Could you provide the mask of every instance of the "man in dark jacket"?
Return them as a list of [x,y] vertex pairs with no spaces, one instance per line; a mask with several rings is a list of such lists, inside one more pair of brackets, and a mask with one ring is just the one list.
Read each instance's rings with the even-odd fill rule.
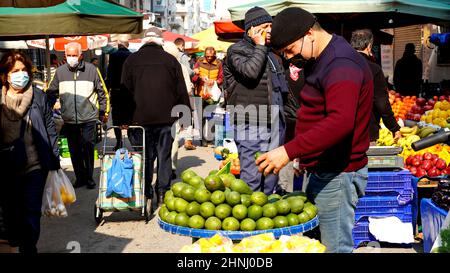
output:
[[178,118],[171,115],[173,107],[177,105],[190,106],[189,99],[180,64],[175,57],[164,51],[162,33],[157,27],[147,29],[144,39],[145,43],[138,52],[134,53],[127,58],[124,64],[122,74],[122,83],[134,101],[134,109],[126,109],[123,113],[132,113],[132,124],[143,126],[145,130],[146,158],[145,181],[145,196],[152,200],[153,194],[152,186],[154,162],[158,157],[158,166],[156,186],[158,205],[162,204],[165,192],[169,189],[172,172],[171,153],[173,138],[171,131],[173,124]]
[[284,71],[276,56],[271,51],[269,46],[272,18],[265,10],[259,7],[254,7],[245,14],[245,32],[244,39],[233,45],[228,49],[225,73],[227,97],[227,104],[235,107],[232,115],[235,125],[235,140],[238,147],[241,166],[241,179],[247,182],[254,191],[262,191],[267,194],[271,194],[278,190],[278,176],[271,174],[265,177],[260,174],[255,164],[254,155],[259,151],[267,151],[282,144],[284,137],[284,117],[282,111],[282,93],[288,92]]
[[380,118],[382,119],[385,126],[395,135],[395,139],[401,138],[400,127],[396,121],[389,100],[386,81],[381,67],[375,62],[372,53],[373,35],[370,29],[363,29],[361,30],[357,30],[352,33],[351,42],[352,47],[360,53],[367,61],[372,72],[374,81],[374,95],[372,116],[371,117],[369,131],[371,145],[377,145],[375,143],[379,136],[380,124]]
[[418,96],[421,87],[422,81],[422,63],[420,59],[415,55],[415,45],[411,43],[406,44],[404,53],[402,58],[398,60],[395,66],[394,75],[394,85],[397,92],[404,96]]
[[[126,96],[124,89],[121,84],[122,67],[125,61],[131,53],[128,49],[129,44],[127,39],[120,37],[118,41],[118,51],[110,54],[108,67],[107,72],[106,84],[109,89],[110,87],[112,114],[112,122],[114,126],[120,126],[124,124],[128,124],[131,122],[123,118],[130,115],[124,115],[124,110],[131,107],[126,105],[132,103],[129,96]],[[117,143],[115,149],[116,150],[121,147],[122,135],[120,129],[115,128],[114,130]]]

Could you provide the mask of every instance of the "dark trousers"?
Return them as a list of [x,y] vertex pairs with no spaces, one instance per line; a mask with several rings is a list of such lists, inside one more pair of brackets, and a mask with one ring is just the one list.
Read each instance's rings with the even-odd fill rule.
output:
[[95,135],[96,121],[80,124],[65,124],[65,133],[67,137],[69,149],[71,155],[71,159],[77,181],[77,183],[83,184],[90,183],[94,183],[93,177],[94,163],[94,153],[95,141],[94,139]]
[[40,224],[42,201],[43,194],[47,172],[40,170],[36,170],[29,173],[15,177],[11,176],[4,181],[0,195],[0,204],[2,208],[7,238],[11,247],[19,247],[20,253],[37,253],[36,247],[40,234]]
[[161,193],[167,191],[170,187],[172,168],[171,152],[173,140],[171,132],[172,124],[165,125],[160,125],[144,126],[145,130],[146,159],[145,162],[145,194],[147,198],[152,198],[153,194],[152,183],[153,179],[154,165],[155,160],[157,159],[157,177],[155,189],[156,190]]

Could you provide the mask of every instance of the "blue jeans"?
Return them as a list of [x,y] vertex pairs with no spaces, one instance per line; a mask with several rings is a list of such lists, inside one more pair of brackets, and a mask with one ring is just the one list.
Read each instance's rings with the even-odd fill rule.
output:
[[351,253],[353,250],[353,245],[352,230],[354,226],[356,206],[359,198],[363,196],[366,188],[368,176],[368,168],[365,167],[355,172],[329,173],[313,173],[309,174],[306,192],[309,200],[313,201],[317,207],[320,224],[321,241],[327,248],[327,252],[334,253]]
[[235,125],[235,141],[238,149],[240,162],[241,166],[240,179],[244,180],[251,188],[254,191],[262,191],[266,194],[269,195],[275,192],[279,189],[278,182],[278,176],[271,174],[265,177],[260,173],[258,171],[258,166],[256,165],[254,155],[259,151],[266,152],[276,148],[280,145],[280,141],[273,141],[270,129],[265,128],[260,130],[258,126],[245,124]]

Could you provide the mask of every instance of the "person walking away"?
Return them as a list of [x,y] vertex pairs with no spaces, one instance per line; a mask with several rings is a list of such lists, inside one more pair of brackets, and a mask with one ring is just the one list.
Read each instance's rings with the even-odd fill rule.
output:
[[[222,86],[223,80],[223,71],[222,62],[216,58],[216,50],[212,47],[207,47],[204,53],[204,57],[199,58],[195,64],[193,69],[195,74],[192,79],[195,86],[195,90],[194,95],[203,98],[202,105],[204,110],[207,106],[212,104],[209,99],[205,96],[207,87],[213,87],[215,82],[219,88]],[[208,139],[206,121],[207,117],[202,117],[202,146],[206,147],[211,140]]]
[[[184,81],[186,85],[186,90],[188,90],[188,95],[192,95],[192,91],[193,85],[190,79],[188,71],[186,67],[181,63],[179,59],[181,55],[177,47],[174,43],[170,42],[165,42],[163,47],[165,51],[176,58],[180,62],[182,70]],[[174,140],[172,144],[171,156],[172,160],[172,174],[171,178],[172,180],[176,179],[176,172],[178,164],[178,152],[181,129],[180,121],[178,120],[175,124],[175,133]],[[186,135],[192,136],[192,128],[190,125],[186,130],[188,131]]]
[[[123,118],[130,115],[124,115],[124,109],[129,109],[128,104],[132,104],[133,102],[130,97],[126,95],[126,91],[121,84],[122,67],[125,61],[132,53],[128,50],[129,44],[128,39],[120,36],[118,42],[118,50],[109,56],[109,64],[107,70],[106,86],[110,89],[110,93],[112,120],[113,126],[120,126],[124,124],[129,124],[131,120],[126,120]],[[114,150],[121,148],[122,140],[122,133],[120,128],[114,128],[115,137],[117,141]]]
[[158,206],[163,203],[165,193],[170,186],[172,167],[171,152],[173,140],[171,130],[178,117],[172,117],[171,113],[174,106],[181,105],[189,106],[189,99],[180,64],[175,57],[164,51],[163,46],[162,30],[152,26],[145,33],[144,40],[145,44],[136,52],[129,56],[124,63],[121,80],[128,94],[134,100],[134,107],[123,111],[131,114],[132,125],[139,125],[145,128],[146,161],[145,178],[145,195],[150,203],[154,192],[152,187],[154,163],[157,157],[157,177],[155,189]]
[[[270,50],[272,18],[263,8],[255,7],[245,13],[245,32],[243,40],[233,45],[228,49],[226,67],[224,76],[227,81],[227,105],[235,107],[234,113],[230,113],[231,120],[235,126],[235,139],[238,149],[241,166],[240,178],[248,183],[253,191],[262,191],[269,195],[279,190],[278,183],[278,176],[271,174],[264,177],[258,171],[254,157],[257,152],[265,152],[282,144],[284,140],[285,124],[283,113],[283,103],[279,95],[289,92],[285,77],[284,71],[276,56]],[[269,110],[274,107],[279,109],[279,112]],[[249,109],[249,113],[248,117],[245,109]],[[237,110],[243,107],[244,111]],[[252,107],[256,111],[251,111]],[[264,107],[267,109],[264,113]]]
[[[40,224],[42,201],[48,171],[60,169],[59,154],[56,131],[52,116],[52,110],[49,106],[46,94],[41,90],[32,85],[32,64],[29,58],[22,53],[12,51],[5,54],[0,61],[0,69],[5,73],[1,75],[2,89],[0,95],[0,165],[2,177],[2,189],[0,193],[0,203],[3,213],[7,238],[14,251],[18,249],[21,253],[36,253],[40,232]],[[19,139],[24,144],[23,149],[17,148],[13,157],[10,156],[9,148],[16,143],[15,147],[19,147],[18,143]],[[15,162],[13,158],[22,158],[21,163]]]
[[327,248],[327,252],[353,252],[352,230],[354,225],[355,210],[358,198],[364,195],[368,177],[368,159],[366,153],[369,147],[369,125],[373,102],[373,76],[366,60],[352,48],[344,38],[324,31],[312,14],[300,8],[286,8],[275,17],[272,30],[272,46],[288,59],[295,57],[306,59],[305,68],[306,83],[300,94],[300,107],[298,111],[295,139],[259,157],[256,161],[260,171],[266,174],[276,173],[291,160],[299,158],[300,166],[306,169],[309,173],[306,191],[309,200],[316,204],[320,223],[321,241]]
[[400,131],[400,127],[396,121],[389,100],[387,85],[384,74],[381,67],[375,62],[372,53],[373,35],[370,29],[362,29],[360,30],[356,30],[352,33],[351,42],[352,47],[356,50],[366,59],[373,74],[374,90],[373,108],[369,128],[369,133],[371,146],[376,146],[376,142],[379,137],[380,123],[380,119],[382,119],[383,123],[394,135],[396,140],[402,137]]
[[403,96],[418,96],[421,87],[422,81],[422,62],[415,54],[415,45],[411,43],[406,44],[404,53],[402,58],[398,60],[395,66],[394,73],[394,82],[395,90]]
[[107,122],[109,111],[109,95],[106,88],[102,83],[103,80],[99,71],[95,66],[80,59],[82,51],[79,43],[73,42],[66,45],[65,53],[68,64],[58,67],[54,77],[50,83],[47,93],[49,97],[49,103],[52,108],[59,95],[61,106],[61,112],[64,123],[63,129],[67,137],[70,155],[76,178],[74,186],[76,188],[86,185],[88,189],[94,189],[96,184],[93,178],[96,121],[100,119],[103,123]]

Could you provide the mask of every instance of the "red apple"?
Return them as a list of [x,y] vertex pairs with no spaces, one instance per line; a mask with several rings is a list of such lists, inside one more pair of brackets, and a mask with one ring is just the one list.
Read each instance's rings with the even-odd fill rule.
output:
[[420,166],[426,171],[430,170],[433,167],[431,161],[429,160],[423,160]]
[[435,158],[434,156],[432,160],[431,160],[434,167],[437,163],[437,162],[440,158],[436,156]]
[[422,155],[418,154],[417,153],[414,157],[420,161],[423,159]]
[[436,168],[431,168],[433,169],[428,170],[427,175],[428,173],[428,176],[432,177],[436,177],[437,175],[436,169],[437,170]]
[[412,165],[412,161],[414,158],[414,157],[410,155],[411,156],[408,156],[405,162],[407,165]]
[[416,175],[418,170],[417,169],[416,167],[410,167],[410,170],[411,174],[415,176]]
[[428,105],[432,106],[433,108],[434,106],[436,102],[436,101],[431,99],[429,100],[428,101]]
[[446,162],[442,159],[438,159],[435,165],[437,169],[442,170],[446,169],[447,167],[447,166]]
[[421,177],[427,175],[427,172],[421,168],[417,168],[416,177]]
[[426,160],[432,160],[433,158],[432,154],[428,152],[427,152],[423,154],[423,158]]
[[438,96],[433,96],[433,100],[435,101],[438,101]]
[[441,95],[439,98],[439,101],[445,101],[447,99],[446,96]]
[[423,98],[417,98],[416,101],[416,105],[421,106],[425,106],[426,104],[426,100]]
[[415,167],[417,167],[421,165],[421,160],[420,160],[416,158],[415,157],[412,161],[412,164],[411,165]]
[[433,110],[433,107],[435,106],[429,105],[425,105],[423,108],[424,112],[428,111]]
[[415,114],[414,113],[413,120],[416,121],[420,121],[421,119],[421,114],[419,113]]
[[441,176],[442,173],[441,170],[437,169],[436,172],[436,176]]
[[440,173],[443,175],[447,175],[448,174],[447,169],[445,169]]

